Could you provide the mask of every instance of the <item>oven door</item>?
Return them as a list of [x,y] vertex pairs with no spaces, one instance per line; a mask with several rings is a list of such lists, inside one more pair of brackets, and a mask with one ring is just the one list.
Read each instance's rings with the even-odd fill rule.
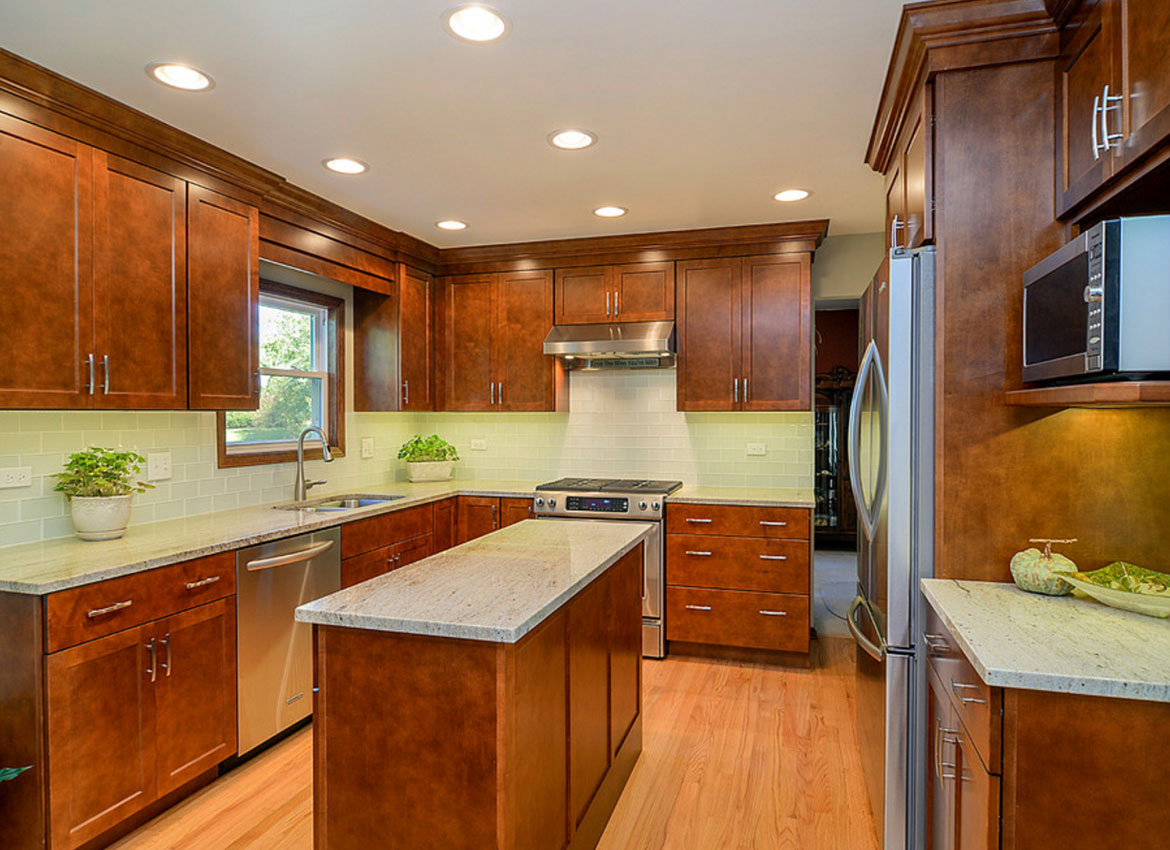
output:
[[1087,354],[1091,344],[1099,346],[1102,335],[1100,325],[1100,299],[1093,300],[1093,290],[1100,291],[1101,282],[1092,280],[1089,232],[1086,232],[1026,272],[1023,281],[1023,380],[1039,381],[1088,375]]

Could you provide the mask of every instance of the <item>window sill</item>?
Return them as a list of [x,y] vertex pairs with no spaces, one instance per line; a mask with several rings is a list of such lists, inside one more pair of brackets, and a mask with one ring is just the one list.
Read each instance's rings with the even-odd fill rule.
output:
[[[272,464],[291,463],[296,461],[296,449],[284,449],[269,451],[230,453],[221,448],[219,452],[217,464],[218,468],[232,468]],[[323,460],[323,454],[320,448],[305,448],[304,455],[305,460]],[[345,457],[345,452],[343,446],[330,446],[333,458]]]

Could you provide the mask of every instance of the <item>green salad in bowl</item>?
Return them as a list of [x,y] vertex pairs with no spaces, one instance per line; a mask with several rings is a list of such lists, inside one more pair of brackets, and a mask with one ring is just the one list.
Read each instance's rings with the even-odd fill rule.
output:
[[1099,569],[1089,572],[1056,573],[1081,593],[1113,607],[1146,615],[1164,618],[1170,617],[1170,575],[1151,570],[1121,561],[1117,561]]

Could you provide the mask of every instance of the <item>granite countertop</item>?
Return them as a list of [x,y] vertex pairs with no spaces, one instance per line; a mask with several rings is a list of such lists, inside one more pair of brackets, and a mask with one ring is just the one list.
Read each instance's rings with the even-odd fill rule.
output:
[[586,522],[542,519],[523,521],[297,608],[296,619],[301,622],[372,630],[509,643],[519,640],[653,532],[653,524],[634,522]]
[[1051,597],[1028,593],[1009,583],[928,579],[921,581],[925,597],[945,623],[969,661],[989,686],[1170,702],[1170,622],[1108,607],[1095,601],[1071,597]]
[[745,505],[752,506],[812,508],[816,505],[813,489],[787,488],[720,487],[687,484],[667,498],[667,503],[689,503]]
[[132,526],[123,538],[113,541],[89,542],[73,537],[0,548],[0,591],[41,595],[200,557],[421,505],[455,495],[472,495],[498,497],[531,497],[538,482],[512,481],[451,481],[431,483],[377,482],[341,491],[310,493],[310,499],[324,499],[345,493],[391,494],[405,496],[385,504],[341,512],[324,513],[275,509],[272,504]]

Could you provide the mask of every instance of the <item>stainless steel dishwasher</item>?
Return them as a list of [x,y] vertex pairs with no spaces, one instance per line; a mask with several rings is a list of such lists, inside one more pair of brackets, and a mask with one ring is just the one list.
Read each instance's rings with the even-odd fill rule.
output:
[[335,528],[284,539],[237,551],[237,681],[239,753],[245,754],[312,712],[312,630],[308,624],[294,622],[295,607],[340,590],[340,531]]

